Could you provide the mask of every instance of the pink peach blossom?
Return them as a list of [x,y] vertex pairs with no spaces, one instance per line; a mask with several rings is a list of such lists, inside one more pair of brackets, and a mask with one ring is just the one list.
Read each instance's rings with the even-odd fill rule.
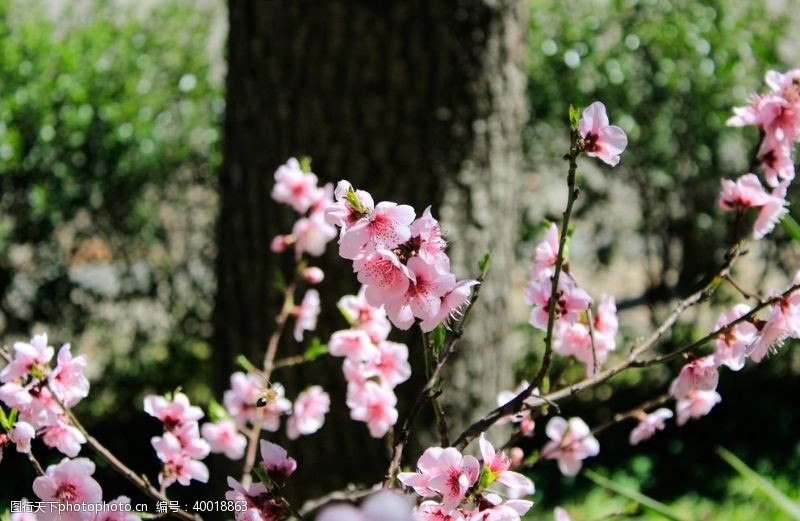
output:
[[533,264],[531,271],[531,280],[540,280],[551,277],[553,274],[557,259],[559,248],[559,238],[557,225],[552,222],[547,231],[543,240],[536,246]]
[[388,387],[393,388],[399,384],[406,381],[411,375],[411,369],[408,359],[408,348],[405,344],[387,341],[382,341],[377,346],[378,356],[370,366]]
[[716,391],[710,390],[691,390],[685,398],[678,400],[676,404],[677,420],[677,425],[682,425],[692,418],[698,418],[707,415],[715,405],[721,401],[721,397]]
[[371,436],[375,438],[382,438],[397,421],[398,413],[395,407],[397,400],[392,390],[373,381],[366,381],[361,391],[348,397],[347,404],[351,411],[350,417],[357,421],[366,422]]
[[184,393],[176,392],[171,399],[156,395],[149,395],[144,398],[144,411],[150,415],[159,419],[164,425],[165,430],[169,431],[182,425],[189,422],[196,422],[204,416],[203,410],[196,406],[191,405],[188,398]]
[[533,482],[525,476],[519,473],[511,471],[511,460],[501,451],[496,451],[491,443],[486,439],[485,434],[482,433],[479,440],[479,445],[484,467],[488,472],[492,481],[495,481],[507,487],[507,496],[512,499],[517,499],[534,493],[535,489]]
[[[402,296],[394,298],[385,303],[386,312],[393,324],[400,329],[408,329],[414,322],[415,317],[424,321],[438,315],[441,305],[441,298],[453,289],[456,284],[455,277],[450,273],[441,273],[433,266],[426,263],[419,257],[414,257],[409,260],[407,265],[413,276],[413,280],[406,291]],[[423,331],[429,331],[434,327],[427,321],[428,328],[423,327]]]
[[559,469],[564,475],[573,476],[579,472],[582,466],[582,460],[598,454],[600,449],[598,441],[592,436],[591,431],[582,419],[575,417],[569,419],[568,421],[561,417],[553,417],[546,426],[546,434],[552,440],[545,445],[541,453],[542,457],[557,460]]
[[211,452],[218,453],[224,453],[229,459],[238,460],[243,457],[247,443],[247,438],[237,430],[235,423],[231,420],[221,420],[214,423],[206,423],[202,426],[201,431],[203,437],[209,445]]
[[[559,279],[559,288],[556,294],[555,319],[574,322],[579,318],[581,313],[589,309],[592,301],[590,296],[576,284],[572,278],[563,272]],[[549,278],[539,281],[530,281],[524,292],[525,302],[533,307],[529,320],[530,324],[539,329],[546,331],[547,327],[549,306],[552,290],[552,282]]]
[[672,410],[664,408],[660,408],[655,411],[641,418],[639,423],[631,432],[629,436],[629,444],[636,445],[641,442],[652,437],[656,432],[665,428],[665,421],[673,416]]
[[259,482],[253,482],[247,488],[232,477],[228,476],[227,483],[231,490],[227,491],[225,495],[226,500],[237,502],[240,501],[245,503],[246,509],[235,511],[235,517],[236,521],[280,521],[286,517],[285,508],[281,505],[280,500],[274,498],[269,495],[265,485]]
[[627,146],[628,142],[626,134],[620,127],[609,125],[609,121],[604,104],[598,101],[583,110],[578,129],[584,144],[584,150],[590,157],[596,157],[611,166],[616,166],[619,162],[621,154]]
[[261,464],[266,471],[271,481],[280,486],[284,484],[288,478],[297,469],[297,463],[295,459],[289,456],[286,450],[278,445],[265,440],[260,440],[260,451],[262,460]]
[[298,257],[306,253],[314,257],[320,257],[325,251],[326,245],[335,238],[337,233],[334,227],[326,223],[321,212],[315,212],[306,217],[298,219],[293,226],[292,232],[292,236],[294,240],[295,252]]
[[300,393],[294,401],[293,412],[287,423],[287,437],[292,440],[297,438],[301,435],[307,435],[312,434],[320,429],[324,423],[325,415],[329,412],[331,403],[329,395],[323,390],[321,386],[316,385],[311,387]]
[[348,330],[341,330],[333,333],[328,343],[329,354],[333,356],[339,356],[351,359],[356,362],[372,360],[376,359],[379,355],[378,349],[373,343],[369,336],[365,331],[357,329],[350,329]]
[[81,446],[87,441],[81,431],[71,425],[64,418],[44,428],[42,435],[42,441],[49,447],[55,448],[67,456],[72,457],[77,456],[81,449]]
[[[374,209],[375,205],[372,197],[368,192],[361,190],[354,190],[351,184],[348,181],[342,180],[338,182],[334,192],[335,202],[328,206],[325,211],[325,220],[330,224],[341,228],[343,234],[353,225],[366,215],[370,214]],[[356,200],[361,208],[360,212],[348,199],[348,195]]]
[[293,333],[295,340],[299,342],[303,340],[303,331],[312,331],[316,328],[318,316],[320,312],[320,302],[319,293],[314,289],[308,289],[305,294],[300,305],[296,307],[294,312],[295,316],[295,324]]
[[341,312],[350,325],[357,329],[365,331],[369,336],[373,343],[376,343],[386,339],[391,329],[391,325],[382,306],[372,306],[367,302],[365,293],[366,289],[363,285],[357,295],[347,295],[342,297],[338,302],[338,307]]
[[13,343],[14,357],[11,362],[0,371],[0,381],[7,383],[12,381],[29,375],[33,369],[37,369],[41,373],[45,373],[52,358],[55,350],[48,344],[47,333],[40,335],[36,335],[31,339],[29,343],[23,342],[17,342]]
[[408,240],[411,235],[410,226],[415,216],[413,208],[407,205],[401,205],[391,202],[382,202],[377,204],[372,212],[361,218],[342,232],[340,239],[340,256],[346,259],[354,259],[362,253],[370,253],[378,248],[392,249]]
[[11,441],[15,443],[17,451],[22,453],[26,453],[30,452],[30,442],[35,436],[35,429],[29,423],[22,421],[16,421],[8,436]]
[[679,400],[687,397],[690,391],[695,390],[700,390],[707,391],[716,389],[718,383],[719,375],[716,364],[714,360],[714,356],[709,355],[692,361],[686,364],[681,370],[677,378],[674,379],[670,387],[670,394]]
[[208,469],[202,462],[191,458],[185,451],[181,441],[171,432],[165,432],[163,436],[151,438],[151,443],[158,457],[163,463],[163,467],[159,475],[159,482],[163,487],[167,487],[176,482],[184,486],[189,486],[191,479],[204,483],[208,481],[209,474]]
[[87,364],[86,357],[83,355],[73,358],[69,344],[65,344],[59,349],[57,360],[57,365],[48,377],[48,385],[58,399],[63,403],[66,408],[71,408],[88,395],[90,386],[88,380],[83,373]]
[[294,158],[290,158],[287,163],[278,167],[274,174],[275,182],[271,195],[275,201],[290,205],[299,213],[305,213],[309,208],[316,197],[318,197],[317,176],[312,173],[307,173],[303,171],[298,160]]
[[365,296],[370,305],[379,307],[391,299],[402,296],[407,290],[412,279],[412,275],[407,266],[403,264],[393,251],[383,248],[378,248],[374,252],[361,256],[354,261],[353,266],[359,282],[365,285]]
[[[96,467],[93,462],[85,458],[79,458],[72,460],[65,458],[58,464],[48,466],[45,475],[36,478],[33,482],[33,490],[42,501],[52,501],[62,505],[76,505],[82,503],[99,503],[102,499],[102,488],[92,477]],[[44,521],[86,521],[93,515],[89,511],[78,508],[61,512],[57,509],[46,508],[37,513],[37,518]]]
[[[754,324],[748,321],[744,321],[729,329],[725,333],[718,336],[715,341],[716,349],[714,356],[714,361],[717,366],[724,365],[735,371],[740,370],[745,364],[745,357],[747,348],[754,340],[758,332]],[[738,304],[731,310],[721,315],[714,327],[715,330],[719,329],[744,315],[750,311],[750,307],[744,304]]]

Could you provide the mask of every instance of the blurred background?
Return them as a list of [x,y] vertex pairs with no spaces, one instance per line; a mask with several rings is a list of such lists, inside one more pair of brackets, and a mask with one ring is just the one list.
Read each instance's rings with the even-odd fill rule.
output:
[[[148,441],[161,427],[142,413],[142,397],[181,386],[195,404],[221,398],[238,353],[257,360],[269,335],[286,260],[269,252],[269,239],[290,230],[293,214],[269,200],[273,170],[291,156],[309,155],[323,182],[347,178],[381,199],[432,207],[444,220],[458,276],[475,276],[477,259],[489,248],[494,254],[492,270],[463,349],[451,372],[452,389],[444,398],[454,425],[464,425],[494,405],[497,390],[510,389],[539,366],[542,340],[526,323],[528,311],[521,297],[533,248],[541,238],[545,220],[558,220],[566,198],[567,107],[602,100],[631,140],[620,165],[613,170],[589,161],[581,162],[577,223],[570,248],[572,272],[594,297],[611,292],[619,304],[623,347],[644,334],[721,262],[731,223],[715,204],[721,178],[745,173],[757,131],[724,127],[732,108],[763,87],[764,72],[800,67],[798,0],[741,2],[674,0],[403,1],[385,7],[366,2],[246,2],[241,0],[63,1],[0,0],[0,337],[6,345],[39,331],[89,357],[92,392],[75,410],[100,441],[154,480],[159,466]],[[790,343],[778,355],[739,373],[723,372],[719,391],[723,398],[708,418],[668,429],[634,450],[626,442],[631,423],[603,432],[600,455],[587,466],[621,484],[664,502],[689,519],[782,519],[786,516],[718,456],[714,449],[725,446],[792,498],[800,498],[800,352]],[[326,359],[277,375],[291,398],[310,383],[322,383],[334,399],[324,430],[289,446],[301,463],[292,494],[302,500],[347,483],[355,468],[368,484],[387,468],[383,444],[348,418],[339,363]],[[530,519],[552,519],[552,507],[563,504],[577,520],[652,515],[583,477],[565,478],[548,462],[529,471],[538,489]],[[592,425],[664,391],[677,367],[632,372],[561,406],[565,415],[582,417]],[[736,272],[747,287],[763,293],[783,287],[799,265],[797,244],[781,228],[752,248]],[[318,262],[332,275],[324,284],[320,339],[345,326],[335,309],[336,298],[356,288],[332,250]],[[0,512],[19,497],[32,497],[30,464],[13,451],[6,451],[0,471]],[[712,306],[690,312],[661,347],[665,350],[702,335],[737,295],[721,290]],[[238,467],[212,459],[213,481],[184,497],[222,497],[219,478]],[[143,501],[125,482],[100,467],[106,497],[123,493]],[[414,379],[399,387],[401,419],[421,383]],[[562,382],[581,377],[584,367],[559,360],[555,370]],[[542,423],[524,449],[542,446]],[[53,463],[61,457],[38,446],[42,462]],[[414,364],[422,363],[414,336],[408,339]],[[303,352],[304,346],[285,342],[283,353]],[[319,468],[339,468],[320,477]]]

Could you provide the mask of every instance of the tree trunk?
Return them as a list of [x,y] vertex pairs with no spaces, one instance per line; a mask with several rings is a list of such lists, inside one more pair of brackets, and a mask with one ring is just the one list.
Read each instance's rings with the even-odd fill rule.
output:
[[[290,230],[293,213],[270,200],[274,169],[291,156],[312,156],[314,171],[324,182],[345,179],[372,193],[376,201],[389,200],[413,205],[419,214],[431,204],[450,242],[454,273],[460,278],[475,277],[477,260],[491,248],[492,267],[458,355],[452,362],[443,400],[454,431],[494,404],[497,390],[511,387],[513,354],[505,341],[517,219],[517,182],[521,164],[520,132],[525,115],[524,36],[526,28],[524,1],[422,0],[389,2],[351,1],[231,1],[224,158],[220,179],[221,207],[219,226],[218,289],[215,318],[217,386],[220,391],[227,387],[233,359],[240,352],[260,362],[278,305],[273,279],[284,261],[269,251],[269,239]],[[296,480],[306,497],[344,485],[349,479],[373,484],[386,469],[385,443],[369,438],[365,426],[348,419],[340,359],[327,359],[276,374],[275,379],[286,384],[291,399],[304,387],[318,382],[331,393],[333,403],[323,431],[289,446],[300,464]],[[322,340],[345,324],[335,311],[335,299],[357,289],[348,263],[331,253],[319,262],[329,276],[321,288],[323,312],[319,333]],[[419,376],[397,388],[401,421],[422,384]],[[422,361],[418,332],[407,338],[416,368]],[[302,347],[286,342],[282,354],[300,351]]]

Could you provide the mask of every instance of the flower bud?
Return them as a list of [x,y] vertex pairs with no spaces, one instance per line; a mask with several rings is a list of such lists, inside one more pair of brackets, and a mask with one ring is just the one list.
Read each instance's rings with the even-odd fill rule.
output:
[[306,267],[302,272],[302,278],[310,284],[314,285],[318,284],[324,280],[324,274],[323,270],[318,267],[310,266],[312,267]]

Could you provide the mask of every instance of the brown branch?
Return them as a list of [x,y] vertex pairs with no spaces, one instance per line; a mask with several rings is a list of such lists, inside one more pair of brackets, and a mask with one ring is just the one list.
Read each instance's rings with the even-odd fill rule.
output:
[[[599,372],[581,381],[548,394],[536,400],[526,407],[531,408],[539,407],[550,402],[556,402],[604,382],[621,372],[638,363],[638,357],[658,344],[663,337],[687,309],[709,298],[721,281],[730,271],[733,265],[740,255],[739,245],[737,244],[729,250],[724,264],[716,275],[702,288],[679,302],[673,311],[667,318],[645,341],[638,345],[634,345],[629,355],[622,361],[616,365]],[[498,407],[465,429],[452,445],[460,450],[504,416],[518,412],[525,406],[524,401],[533,389],[529,386],[507,403]],[[711,338],[707,336],[706,341]]]
[[351,485],[350,487],[344,489],[331,492],[318,498],[306,501],[299,510],[299,513],[304,516],[311,514],[329,503],[335,501],[339,501],[354,502],[373,493],[378,485],[368,488],[357,488]]
[[282,368],[300,365],[308,361],[303,354],[281,358],[276,360],[273,365],[273,370]]

